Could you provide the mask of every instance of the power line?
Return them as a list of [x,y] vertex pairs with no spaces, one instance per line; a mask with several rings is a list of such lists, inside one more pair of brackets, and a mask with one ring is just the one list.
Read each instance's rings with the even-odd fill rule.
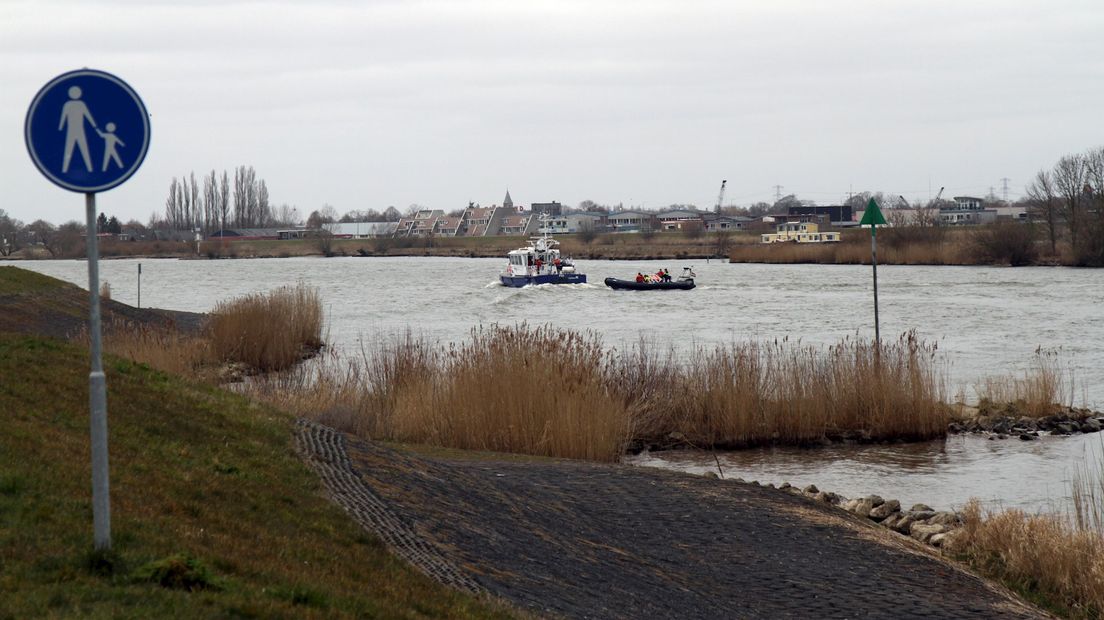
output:
[[1004,202],[1008,201],[1009,184],[1010,180],[1008,177],[1001,177],[1002,187],[1002,198]]
[[773,186],[775,190],[775,198],[776,202],[781,199],[782,196],[781,191],[783,188],[783,186],[777,184]]

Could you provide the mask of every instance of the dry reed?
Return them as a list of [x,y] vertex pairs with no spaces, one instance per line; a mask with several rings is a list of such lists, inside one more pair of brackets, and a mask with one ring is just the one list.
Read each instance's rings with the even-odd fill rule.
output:
[[298,413],[367,437],[452,447],[604,461],[619,459],[628,436],[628,411],[604,381],[611,363],[596,335],[522,326],[473,330],[470,342],[441,348],[410,334],[380,340],[373,349],[363,351],[360,358],[340,364],[331,359],[300,373],[289,373],[253,382],[253,393]]
[[1098,467],[1095,471],[1091,469],[1078,467],[1074,472],[1071,483],[1071,495],[1073,502],[1073,509],[1072,520],[1078,529],[1095,531],[1104,537],[1104,439],[1099,445],[1097,463]]
[[1039,348],[1035,352],[1034,361],[1021,377],[986,377],[975,388],[979,403],[979,409],[984,413],[996,412],[1033,417],[1045,417],[1059,412],[1062,407],[1060,402],[1065,388],[1061,366],[1057,352]]
[[693,445],[735,447],[774,442],[800,444],[841,437],[875,440],[900,439],[924,439],[944,435],[948,420],[946,408],[941,405],[943,390],[935,365],[935,347],[921,343],[913,334],[906,334],[896,343],[879,347],[868,341],[848,339],[822,350],[785,339],[768,343],[744,343],[694,351],[686,365],[671,364],[671,352],[663,360],[640,349],[623,359],[617,381],[626,388],[624,396],[633,415],[636,438],[644,442],[663,442],[666,437],[684,438]]
[[248,295],[217,305],[207,324],[207,336],[211,340],[215,356],[222,362],[241,362],[260,372],[278,371],[290,367],[322,347],[322,305],[316,290],[301,283],[294,287],[284,287],[270,292]]
[[812,443],[828,437],[877,440],[930,438],[945,434],[947,414],[934,362],[935,350],[908,333],[898,343],[877,347],[871,342],[847,340],[824,351],[785,340],[767,344],[749,343],[693,351],[688,361],[678,362],[674,351],[643,342],[621,353],[604,351],[596,334],[523,327],[476,330],[467,344],[442,346],[406,334],[381,340],[352,361],[329,358],[297,371],[254,380],[253,393],[295,412],[368,437],[468,448],[598,460],[614,460],[630,442],[732,447],[764,443]]
[[1099,618],[1104,612],[1104,534],[1101,530],[1074,527],[1056,515],[1029,515],[1016,509],[985,515],[976,501],[971,501],[963,511],[964,525],[949,539],[947,549],[967,561],[987,576],[1001,580],[1014,588],[1063,611],[1070,617]]
[[104,332],[104,347],[106,352],[142,363],[159,370],[194,379],[201,379],[213,376],[211,366],[215,360],[210,342],[201,336],[182,334],[170,326],[150,325],[121,320],[110,322]]

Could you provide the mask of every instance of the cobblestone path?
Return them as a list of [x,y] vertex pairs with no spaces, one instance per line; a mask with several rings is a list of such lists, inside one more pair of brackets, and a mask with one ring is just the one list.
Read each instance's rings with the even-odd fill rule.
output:
[[1045,614],[909,541],[829,506],[773,489],[658,470],[566,461],[510,462],[410,456],[306,422],[300,424],[299,448],[324,479],[334,499],[366,527],[378,534],[396,553],[444,583],[469,591],[488,591],[536,614],[577,618],[1043,618]]

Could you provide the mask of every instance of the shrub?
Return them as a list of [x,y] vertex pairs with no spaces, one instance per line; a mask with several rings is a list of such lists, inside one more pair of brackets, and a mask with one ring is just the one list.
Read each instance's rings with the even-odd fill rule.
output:
[[267,293],[259,293],[218,304],[208,320],[207,333],[217,360],[225,362],[240,362],[262,372],[286,369],[322,347],[322,305],[316,290],[301,283],[295,287],[286,287]]
[[1039,254],[1037,243],[1037,233],[1034,225],[1004,220],[999,221],[977,228],[972,235],[976,253],[980,262],[986,263],[1007,264],[1014,266],[1030,265],[1037,261]]

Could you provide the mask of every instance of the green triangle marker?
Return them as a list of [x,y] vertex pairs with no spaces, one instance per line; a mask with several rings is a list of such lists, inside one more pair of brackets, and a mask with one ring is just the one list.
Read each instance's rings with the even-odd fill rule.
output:
[[875,200],[871,198],[868,203],[867,207],[860,222],[861,226],[868,226],[884,225],[887,223],[882,213]]

